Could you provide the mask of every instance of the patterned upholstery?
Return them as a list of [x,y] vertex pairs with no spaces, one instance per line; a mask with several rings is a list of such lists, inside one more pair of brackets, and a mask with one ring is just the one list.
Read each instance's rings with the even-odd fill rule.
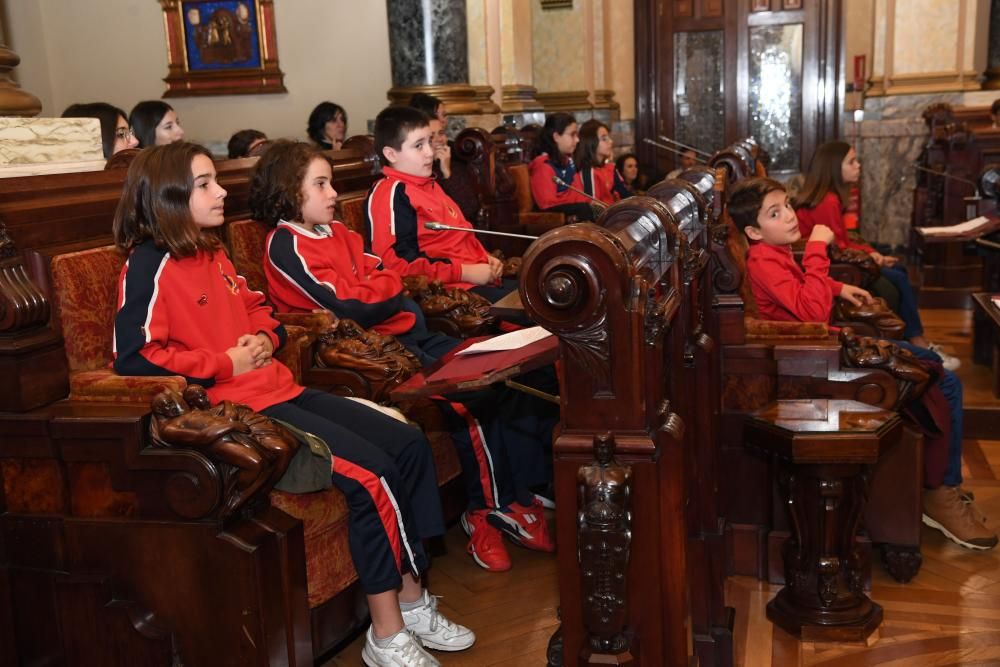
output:
[[264,254],[266,238],[270,230],[262,223],[252,220],[242,220],[230,224],[228,230],[230,257],[238,273],[245,278],[249,287],[256,291],[267,293],[267,285],[262,264]]
[[306,562],[308,602],[311,609],[325,602],[358,579],[350,553],[348,539],[348,508],[343,494],[336,488],[315,493],[305,494],[292,494],[273,490],[269,496],[273,506],[303,521]]
[[185,379],[177,376],[147,377],[122,377],[111,371],[113,331],[117,297],[117,285],[124,258],[112,245],[59,255],[52,259],[51,270],[55,316],[61,324],[70,375],[70,399],[82,401],[102,401],[146,403],[160,390],[167,387],[180,391],[186,386]]
[[340,211],[340,219],[347,227],[361,235],[362,237],[367,238],[366,210],[366,196],[356,196],[338,200]]

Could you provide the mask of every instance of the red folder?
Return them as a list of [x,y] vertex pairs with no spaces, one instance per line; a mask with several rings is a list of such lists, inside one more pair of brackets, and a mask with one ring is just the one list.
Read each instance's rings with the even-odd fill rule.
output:
[[519,349],[475,354],[457,354],[460,350],[489,337],[469,338],[438,361],[412,377],[391,392],[393,400],[404,400],[481,388],[536,369],[556,361],[559,356],[559,340],[557,336],[549,336]]

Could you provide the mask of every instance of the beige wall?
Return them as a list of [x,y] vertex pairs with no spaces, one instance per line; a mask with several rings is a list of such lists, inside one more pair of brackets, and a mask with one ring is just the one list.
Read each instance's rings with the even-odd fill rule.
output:
[[[278,0],[275,4],[278,52],[288,94],[169,99],[169,103],[178,111],[189,138],[198,141],[225,141],[233,131],[251,126],[273,136],[304,137],[307,116],[317,102],[330,98],[345,107],[350,118],[349,133],[365,133],[366,123],[387,103],[386,92],[391,86],[386,3],[378,0]],[[70,103],[103,100],[129,110],[138,100],[159,98],[165,89],[162,79],[167,73],[166,50],[161,6],[153,0],[7,0],[8,30],[12,47],[23,59],[17,71],[21,85],[43,100],[43,116],[58,116]]]
[[542,11],[539,1],[535,0],[532,7],[533,65],[534,86],[541,92],[556,92],[588,89],[589,85],[584,69],[589,55],[586,50],[593,44],[588,43],[584,7],[591,0],[574,0],[572,8]]

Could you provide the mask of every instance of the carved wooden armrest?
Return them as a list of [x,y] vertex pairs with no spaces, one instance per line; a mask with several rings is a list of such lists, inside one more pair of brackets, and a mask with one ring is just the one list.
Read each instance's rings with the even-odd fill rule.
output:
[[491,252],[491,255],[503,262],[503,276],[506,278],[511,278],[515,279],[518,277],[522,263],[522,259],[519,255],[518,257],[506,258],[502,250],[496,249]]
[[854,248],[840,249],[831,244],[827,249],[831,259],[831,264],[829,272],[830,276],[836,280],[868,289],[881,275],[880,269],[872,257],[865,252]]
[[173,510],[185,518],[198,519],[207,517],[224,518],[239,510],[251,513],[259,506],[266,505],[268,493],[285,473],[300,442],[284,428],[246,406],[224,401],[212,407],[203,387],[190,384],[181,395],[170,388],[156,394],[151,401],[152,414],[149,423],[149,438],[154,448],[196,452],[209,461],[216,471],[206,470],[204,475],[178,474],[165,483],[167,501]]
[[313,333],[300,326],[286,324],[285,328],[287,336],[285,345],[274,353],[274,357],[289,368],[297,382],[301,382],[305,370],[311,366],[310,351],[312,344],[316,337]]
[[389,392],[420,369],[420,361],[393,336],[365,329],[351,319],[341,319],[319,336],[315,357],[316,365],[320,368],[341,371],[344,377],[329,380],[336,385],[348,389],[348,393],[377,402],[388,401]]
[[495,326],[495,317],[490,314],[491,305],[487,299],[463,289],[446,287],[439,281],[430,281],[426,276],[408,276],[403,278],[405,294],[416,302],[424,313],[429,328],[451,336],[463,338],[484,335]]
[[888,373],[896,380],[899,391],[898,396],[891,409],[898,410],[907,403],[920,397],[930,385],[932,378],[930,372],[907,350],[902,349],[890,341],[857,335],[851,328],[844,328],[840,333],[842,366],[849,368],[880,369]]
[[890,309],[885,300],[880,297],[875,297],[871,302],[856,306],[843,299],[837,298],[834,304],[832,320],[837,327],[849,327],[864,335],[869,335],[892,339],[901,339],[906,324]]
[[281,313],[275,315],[276,319],[283,324],[297,326],[305,329],[311,333],[317,335],[321,334],[331,328],[335,323],[337,318],[331,312],[324,310],[318,310],[307,313]]

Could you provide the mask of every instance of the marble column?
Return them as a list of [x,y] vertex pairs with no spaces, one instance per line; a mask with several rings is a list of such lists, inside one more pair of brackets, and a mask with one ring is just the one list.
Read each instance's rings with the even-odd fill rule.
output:
[[491,99],[494,90],[487,86],[470,86],[469,80],[468,47],[465,0],[387,0],[391,63],[393,87],[387,95],[394,104],[405,104],[415,92],[426,92],[443,100],[449,114],[495,113],[498,109]]
[[988,44],[987,67],[983,84],[984,89],[993,90],[1000,89],[1000,0],[991,0],[989,18],[989,31]]

